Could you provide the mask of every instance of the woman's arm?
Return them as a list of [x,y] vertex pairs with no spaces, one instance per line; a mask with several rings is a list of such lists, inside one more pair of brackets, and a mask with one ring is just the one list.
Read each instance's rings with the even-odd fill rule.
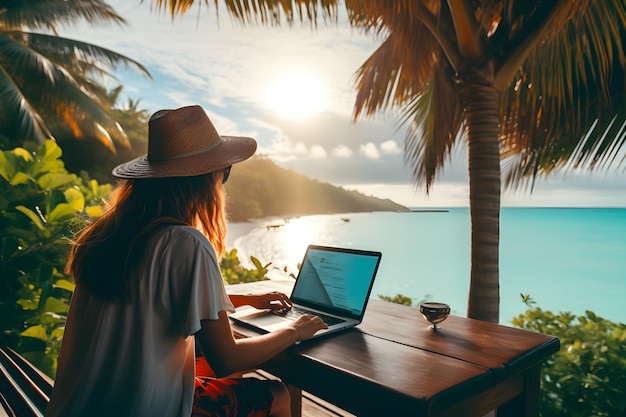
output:
[[308,315],[300,317],[291,325],[286,328],[260,336],[235,340],[226,311],[221,311],[217,320],[201,320],[202,329],[195,334],[208,363],[218,376],[228,375],[235,372],[246,371],[254,368],[300,340],[308,339],[318,331],[327,327],[319,317]]

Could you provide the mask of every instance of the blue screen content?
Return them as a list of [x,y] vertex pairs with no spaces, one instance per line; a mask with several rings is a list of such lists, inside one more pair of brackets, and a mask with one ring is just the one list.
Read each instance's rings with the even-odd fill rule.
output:
[[372,256],[347,252],[333,251],[310,248],[304,260],[291,298],[298,302],[302,301],[341,310],[353,315],[360,315],[365,304],[379,260],[378,256]]

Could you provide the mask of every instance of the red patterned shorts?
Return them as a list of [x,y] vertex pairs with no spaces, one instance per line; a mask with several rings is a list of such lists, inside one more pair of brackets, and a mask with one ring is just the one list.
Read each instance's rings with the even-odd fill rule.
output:
[[265,417],[269,415],[271,409],[273,397],[268,384],[264,381],[253,378],[228,378],[196,377],[192,417]]

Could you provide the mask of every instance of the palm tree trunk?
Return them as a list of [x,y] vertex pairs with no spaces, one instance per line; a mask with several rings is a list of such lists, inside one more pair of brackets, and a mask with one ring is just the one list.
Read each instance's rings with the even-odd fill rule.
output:
[[474,68],[460,78],[460,98],[463,105],[468,145],[469,166],[471,233],[471,273],[467,315],[471,318],[493,322],[499,322],[499,236],[500,192],[501,178],[500,174],[499,129],[499,104],[500,94],[491,84],[492,70],[488,66],[481,69]]

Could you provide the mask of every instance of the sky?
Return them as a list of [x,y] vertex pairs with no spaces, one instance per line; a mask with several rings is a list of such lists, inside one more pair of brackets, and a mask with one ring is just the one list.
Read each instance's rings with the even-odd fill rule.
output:
[[[415,186],[403,153],[406,126],[399,124],[399,114],[389,111],[353,120],[356,72],[361,65],[379,46],[381,40],[352,30],[343,17],[338,24],[319,23],[314,29],[308,23],[285,27],[242,26],[231,19],[224,7],[220,7],[218,16],[212,1],[210,7],[193,8],[184,16],[174,18],[156,10],[151,0],[111,0],[107,2],[128,22],[122,27],[112,24],[61,28],[59,35],[105,47],[140,62],[152,75],[151,81],[129,70],[116,71],[111,87],[124,83],[124,95],[140,102],[139,107],[152,113],[160,109],[198,104],[204,107],[220,134],[250,136],[258,140],[258,154],[263,154],[279,165],[318,180],[381,198],[387,198],[409,207],[469,207],[466,148],[460,144],[427,195],[424,185]],[[582,207],[626,207],[626,166],[606,172],[566,171],[538,179],[531,194],[527,187],[515,191],[503,190],[501,206]]]

